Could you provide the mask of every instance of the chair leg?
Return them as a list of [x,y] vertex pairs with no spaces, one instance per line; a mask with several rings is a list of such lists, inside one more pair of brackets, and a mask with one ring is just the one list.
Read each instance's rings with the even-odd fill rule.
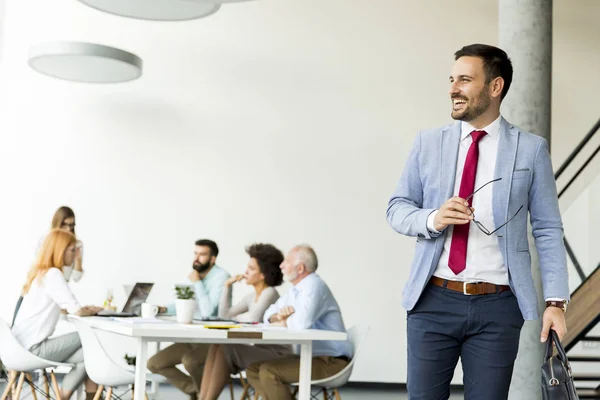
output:
[[145,400],[149,400],[148,397],[147,393],[144,394]]
[[229,382],[230,396],[231,400],[235,400],[234,395],[233,379],[230,376]]
[[37,400],[37,397],[36,392],[34,387],[34,383],[32,377],[30,373],[27,373],[26,376],[26,380],[30,387],[32,394],[33,399],[36,400]]
[[101,396],[104,389],[104,387],[103,385],[99,385],[95,395],[93,399],[94,400],[99,400]]
[[334,389],[333,390],[333,394],[335,395],[335,399],[337,400],[341,400],[341,397],[337,388],[336,388]]
[[111,400],[112,399],[112,395],[113,389],[114,388],[110,387],[107,389],[107,393],[106,398],[107,400]]
[[323,399],[325,400],[329,400],[329,398],[328,393],[326,388],[323,388]]
[[62,400],[59,388],[54,371],[51,371],[50,374],[51,381],[52,383],[53,389],[55,392],[56,400]]
[[15,376],[15,380],[11,388],[11,397],[14,398],[15,398],[16,387],[19,374],[17,371],[11,371],[11,374]]
[[6,388],[1,397],[0,400],[6,400],[8,396],[8,395],[12,390],[12,388],[17,378],[17,374],[12,372],[14,372],[15,371],[10,371],[9,373],[9,377]]
[[45,370],[41,373],[43,374],[44,388],[44,389],[46,400],[50,400],[50,390],[48,378],[47,373]]
[[25,373],[23,372],[21,372],[18,382],[15,395],[13,400],[17,400],[21,397],[20,396],[25,378]]
[[245,385],[243,389],[242,396],[241,394],[240,400],[251,400],[249,393],[250,387],[249,385]]

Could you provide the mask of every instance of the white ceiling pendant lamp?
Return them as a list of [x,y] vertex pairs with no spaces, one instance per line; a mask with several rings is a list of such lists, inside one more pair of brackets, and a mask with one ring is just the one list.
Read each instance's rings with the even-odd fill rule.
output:
[[80,2],[92,8],[108,13],[120,16],[144,20],[161,21],[184,21],[202,18],[213,14],[219,10],[220,6],[217,2],[213,2],[192,0],[77,0]]
[[42,74],[70,81],[92,83],[118,83],[134,80],[142,76],[142,60],[136,55],[120,49],[102,45],[90,43],[66,41],[39,43],[30,47],[28,62],[31,68]]

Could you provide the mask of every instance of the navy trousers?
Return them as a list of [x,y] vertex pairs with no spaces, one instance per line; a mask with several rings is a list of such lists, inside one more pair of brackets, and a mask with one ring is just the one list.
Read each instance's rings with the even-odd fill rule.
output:
[[520,332],[524,321],[515,296],[511,291],[485,295],[469,296],[434,285],[428,284],[416,305],[407,315],[408,368],[407,387],[409,400],[448,400],[450,393],[450,383],[460,356],[463,369],[464,400],[507,400],[514,362],[518,351]]

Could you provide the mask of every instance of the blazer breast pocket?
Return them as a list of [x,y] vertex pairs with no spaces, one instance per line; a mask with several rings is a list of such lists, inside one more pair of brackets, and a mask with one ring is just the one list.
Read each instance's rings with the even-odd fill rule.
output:
[[522,179],[529,179],[530,175],[530,169],[515,169],[513,173],[513,177],[512,178],[513,180]]

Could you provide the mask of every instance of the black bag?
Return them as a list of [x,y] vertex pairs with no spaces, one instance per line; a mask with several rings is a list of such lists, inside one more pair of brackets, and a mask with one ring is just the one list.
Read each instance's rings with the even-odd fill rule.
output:
[[[542,394],[543,400],[579,400],[573,381],[571,368],[561,343],[555,331],[551,329],[550,334],[547,340],[545,357],[542,367]],[[553,355],[553,347],[556,346],[557,351],[557,355]]]

